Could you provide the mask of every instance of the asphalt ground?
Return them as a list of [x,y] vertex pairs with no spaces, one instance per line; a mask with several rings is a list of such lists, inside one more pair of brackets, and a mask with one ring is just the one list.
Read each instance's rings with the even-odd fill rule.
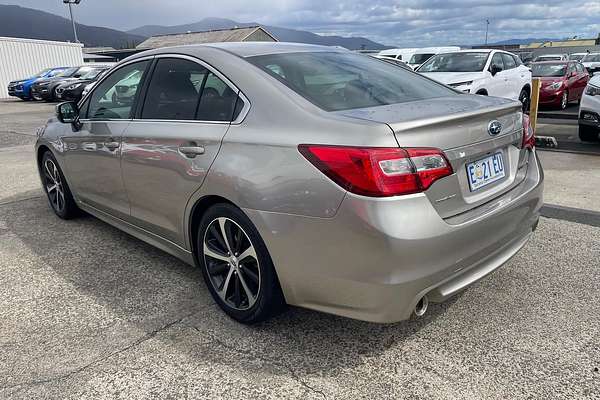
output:
[[600,399],[600,229],[586,217],[575,223],[569,216],[600,211],[600,185],[596,185],[600,157],[546,152],[540,153],[546,170],[546,197],[553,201],[546,209],[560,211],[542,219],[537,231],[521,252],[500,270],[443,304],[433,305],[424,317],[390,325],[377,325],[295,308],[266,323],[250,327],[237,324],[220,312],[204,285],[200,271],[90,216],[66,222],[54,217],[42,195],[33,160],[33,133],[52,110],[51,105],[0,101],[0,221],[0,399],[75,399],[220,398],[259,399]]

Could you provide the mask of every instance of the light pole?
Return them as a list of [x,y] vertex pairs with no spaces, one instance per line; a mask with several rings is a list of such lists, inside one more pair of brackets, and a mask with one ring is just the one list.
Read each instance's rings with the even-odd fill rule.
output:
[[486,19],[486,26],[485,41],[485,45],[489,44],[488,43],[488,31],[490,22],[489,19]]
[[63,4],[68,4],[74,35],[76,44],[77,43],[79,43],[76,27],[75,21],[73,15],[72,6],[73,4],[77,5],[80,4],[81,0],[63,0]]

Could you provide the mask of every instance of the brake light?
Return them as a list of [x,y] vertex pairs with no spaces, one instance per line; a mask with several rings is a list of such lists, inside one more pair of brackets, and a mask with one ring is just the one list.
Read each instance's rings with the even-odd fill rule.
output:
[[353,193],[373,197],[383,197],[418,193],[427,189],[437,180],[453,173],[452,167],[441,150],[430,148],[393,148],[357,147],[301,144],[298,148],[301,154],[318,169],[343,188]]
[[523,114],[523,135],[522,148],[529,149],[533,149],[535,146],[535,136],[534,131],[530,123],[530,119],[528,115]]

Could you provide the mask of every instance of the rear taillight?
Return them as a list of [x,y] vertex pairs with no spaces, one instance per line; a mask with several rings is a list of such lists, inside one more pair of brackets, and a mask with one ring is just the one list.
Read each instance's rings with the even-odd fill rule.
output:
[[408,194],[421,192],[429,188],[434,181],[453,173],[452,167],[441,150],[428,148],[380,148],[316,145],[299,144],[299,150],[302,155],[323,173],[343,188],[353,193],[374,197],[382,197]]
[[530,119],[528,115],[523,114],[523,133],[522,148],[529,149],[533,149],[535,146],[535,136],[534,131],[530,123]]

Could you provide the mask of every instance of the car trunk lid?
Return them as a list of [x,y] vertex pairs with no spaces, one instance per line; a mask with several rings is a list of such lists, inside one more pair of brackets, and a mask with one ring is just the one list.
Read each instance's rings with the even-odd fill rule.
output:
[[[425,193],[442,218],[450,218],[486,203],[515,187],[524,179],[526,170],[526,150],[521,150],[522,138],[522,116],[520,103],[508,100],[470,95],[458,95],[454,96],[370,108],[350,110],[338,112],[348,117],[358,118],[386,124],[391,128],[400,147],[430,147],[442,149],[454,169],[454,174],[436,181]],[[481,186],[473,186],[468,168],[483,167],[483,159],[488,166],[501,163],[504,176]],[[490,134],[490,125],[495,121],[500,123],[499,133]]]

